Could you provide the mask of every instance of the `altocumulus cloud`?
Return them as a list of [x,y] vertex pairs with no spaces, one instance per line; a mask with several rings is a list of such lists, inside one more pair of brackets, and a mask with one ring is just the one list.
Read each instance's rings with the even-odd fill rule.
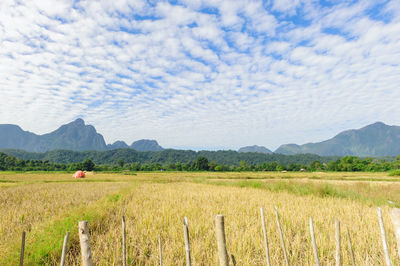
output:
[[275,148],[281,143],[316,141],[327,138],[344,129],[359,127],[379,120],[391,124],[400,124],[398,101],[400,97],[400,9],[397,1],[318,1],[305,0],[253,1],[109,1],[24,1],[2,0],[0,6],[0,123],[20,124],[24,129],[39,133],[47,132],[80,116],[95,126],[109,142],[121,139],[129,142],[142,138],[156,138],[164,147],[236,148],[244,145],[257,144]]

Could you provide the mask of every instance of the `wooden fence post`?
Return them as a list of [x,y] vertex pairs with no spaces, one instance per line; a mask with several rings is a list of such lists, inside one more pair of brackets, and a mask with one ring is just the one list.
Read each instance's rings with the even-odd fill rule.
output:
[[90,244],[90,239],[88,223],[87,221],[79,221],[78,227],[79,229],[79,235],[81,251],[82,261],[82,265],[85,266],[92,266],[92,256]]
[[314,233],[314,230],[312,217],[311,216],[309,221],[310,231],[312,242],[314,253],[316,266],[320,266],[320,262],[319,259],[317,246]]
[[235,257],[232,253],[230,256],[232,263],[233,266],[236,266],[237,265]]
[[285,244],[284,237],[280,222],[279,217],[278,211],[276,205],[275,208],[274,206],[275,210],[277,224],[280,235],[281,243],[284,255],[285,262],[286,266],[289,266],[289,263],[287,254]]
[[348,241],[350,252],[352,263],[353,266],[355,266],[355,259],[352,243],[348,227],[346,226],[347,235]]
[[63,244],[62,253],[61,257],[60,266],[64,266],[65,262],[66,253],[67,249],[67,244],[69,236],[69,232],[67,232],[65,236]]
[[23,230],[22,235],[21,247],[20,258],[20,264],[18,265],[23,266],[24,257],[25,243],[26,232],[24,231]]
[[335,233],[336,251],[336,266],[340,266],[342,265],[341,260],[341,242],[340,225],[340,221],[337,219],[335,219]]
[[387,266],[391,266],[390,256],[389,255],[385,232],[384,225],[382,217],[381,209],[379,207],[377,210],[378,214],[378,218],[380,226],[381,235],[383,247],[383,249],[385,257],[386,264]]
[[122,216],[122,243],[123,259],[123,266],[126,266],[127,264],[127,255],[126,238],[126,225],[125,218],[126,217]]
[[184,217],[183,222],[184,230],[185,248],[186,252],[186,256],[187,266],[191,266],[191,259],[190,246],[189,233],[188,226],[188,222],[187,217]]
[[161,236],[159,236],[159,265],[162,266],[162,243]]
[[400,260],[400,209],[396,208],[394,209],[392,209],[390,213],[391,220],[393,225],[396,237],[397,247],[398,255]]
[[229,264],[229,259],[226,247],[225,229],[224,226],[224,216],[222,215],[216,215],[215,219],[216,225],[216,231],[218,250],[219,254],[220,264],[222,266],[228,266]]
[[265,221],[264,212],[262,207],[261,206],[260,210],[262,226],[264,241],[265,249],[266,261],[266,265],[269,266],[270,266],[270,262],[269,251],[267,235]]

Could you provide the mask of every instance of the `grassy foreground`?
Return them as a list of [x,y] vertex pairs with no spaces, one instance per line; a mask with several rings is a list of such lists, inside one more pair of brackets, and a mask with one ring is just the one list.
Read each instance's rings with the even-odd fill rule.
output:
[[345,232],[345,224],[351,232],[357,264],[368,265],[384,264],[376,210],[377,205],[382,207],[393,266],[398,264],[394,234],[388,214],[391,208],[400,204],[400,184],[398,178],[384,174],[356,173],[156,173],[115,174],[96,174],[83,180],[73,180],[70,174],[23,173],[0,173],[0,265],[18,265],[20,237],[22,230],[27,230],[26,265],[53,265],[59,263],[63,238],[66,231],[71,232],[66,265],[80,265],[77,225],[79,220],[89,220],[93,256],[95,265],[106,265],[121,264],[121,217],[125,214],[127,222],[128,256],[130,265],[156,265],[158,261],[158,235],[163,239],[163,259],[165,265],[183,265],[185,260],[182,219],[185,215],[189,221],[193,265],[218,265],[214,220],[214,215],[225,214],[227,245],[228,252],[234,255],[238,265],[265,265],[259,207],[264,207],[272,265],[283,264],[283,256],[273,210],[274,205],[278,206],[290,261],[292,265],[313,265],[314,261],[308,224],[309,216],[313,217],[320,260],[323,265],[334,264],[335,253],[334,232],[334,219],[338,218],[342,224],[342,253],[343,265],[350,265],[350,255]]

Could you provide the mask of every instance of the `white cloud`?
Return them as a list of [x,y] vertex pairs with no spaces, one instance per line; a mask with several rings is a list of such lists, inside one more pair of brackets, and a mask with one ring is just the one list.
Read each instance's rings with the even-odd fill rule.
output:
[[55,2],[51,0],[34,0],[32,6],[29,7],[33,8],[33,6],[35,6],[39,13],[43,13],[48,16],[55,17],[53,16],[63,17],[67,17],[70,9],[71,9],[74,1],[72,0],[59,0]]
[[152,7],[145,1],[59,1],[57,5],[43,1],[20,3],[2,0],[0,7],[0,123],[15,123],[32,132],[45,133],[80,116],[97,128],[110,143],[120,138],[128,143],[141,138],[156,138],[164,147],[218,147],[235,148],[250,144],[266,145],[269,149],[288,142],[301,143],[326,139],[344,129],[358,127],[379,120],[392,124],[400,124],[394,100],[399,98],[400,92],[396,86],[400,81],[400,14],[393,1],[383,5],[375,12],[386,20],[379,20],[367,14],[374,9],[374,1],[362,1],[353,5],[346,2],[324,7],[313,1],[277,1],[265,4],[259,1],[192,1],[175,4],[160,1]]
[[273,10],[286,13],[290,15],[292,15],[296,14],[296,10],[297,8],[301,3],[301,1],[299,0],[281,0],[277,1],[273,1],[272,7],[272,11]]

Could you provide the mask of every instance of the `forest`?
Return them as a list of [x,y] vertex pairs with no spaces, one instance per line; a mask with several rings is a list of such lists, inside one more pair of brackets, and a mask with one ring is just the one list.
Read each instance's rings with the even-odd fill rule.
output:
[[[316,155],[307,154],[290,156],[282,155],[277,155],[277,160],[272,160],[258,161],[254,164],[254,158],[258,158],[256,154],[248,153],[239,161],[235,158],[225,158],[225,162],[232,162],[230,163],[222,163],[213,156],[204,156],[200,152],[195,159],[191,160],[188,158],[182,159],[182,163],[176,157],[173,161],[170,157],[164,157],[160,156],[156,161],[154,157],[146,160],[142,159],[137,161],[128,160],[122,154],[118,157],[108,162],[99,163],[99,158],[86,158],[78,162],[53,162],[49,160],[35,159],[22,159],[0,152],[0,171],[73,171],[77,170],[94,171],[190,171],[347,171],[351,172],[356,171],[365,171],[378,172],[396,170],[400,169],[400,155],[393,160],[387,160],[380,158],[361,158],[353,156],[346,156],[339,158],[326,157],[314,158]],[[218,152],[210,152],[204,155],[214,155]],[[165,152],[154,152],[162,155]],[[245,160],[246,156],[253,160]],[[123,149],[118,152],[126,151]]]

